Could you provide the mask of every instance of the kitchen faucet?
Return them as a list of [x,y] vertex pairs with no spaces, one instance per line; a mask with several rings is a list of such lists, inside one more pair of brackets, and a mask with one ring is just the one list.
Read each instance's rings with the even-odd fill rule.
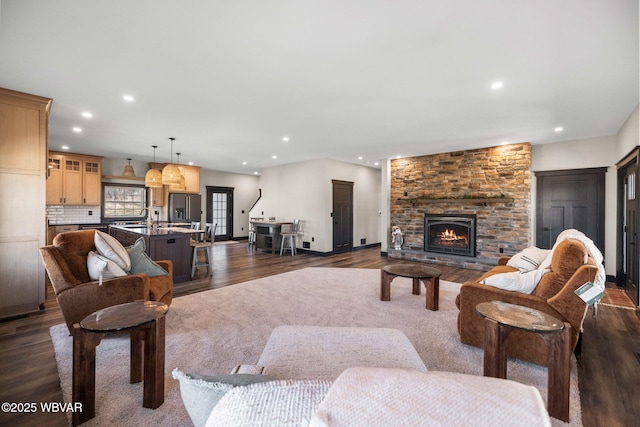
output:
[[149,207],[145,207],[141,210],[140,214],[142,214],[146,209],[147,213],[147,224],[149,228],[153,228],[154,224],[154,221],[152,215],[151,210]]

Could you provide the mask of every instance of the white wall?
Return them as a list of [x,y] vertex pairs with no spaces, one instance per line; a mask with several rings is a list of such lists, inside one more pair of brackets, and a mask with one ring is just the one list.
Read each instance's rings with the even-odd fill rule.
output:
[[[616,249],[616,211],[617,177],[615,163],[619,160],[617,146],[617,141],[615,136],[602,137],[576,140],[532,146],[532,172],[603,167],[608,167],[605,177],[605,247],[601,248],[605,258],[605,269],[608,274],[615,275],[616,267],[615,261]],[[532,201],[531,218],[533,245],[535,242],[535,227],[537,183],[534,175],[532,179]]]
[[618,161],[631,152],[636,146],[640,145],[640,139],[639,134],[640,130],[639,107],[638,104],[622,126],[617,135],[618,151]]
[[259,192],[259,177],[252,175],[238,174],[214,171],[206,169],[201,169],[200,178],[200,193],[202,196],[202,222],[206,221],[206,216],[209,208],[207,205],[207,186],[226,187],[234,188],[233,195],[233,237],[248,237],[249,214],[249,210],[258,198]]
[[251,217],[275,217],[279,221],[289,221],[295,218],[301,221],[301,237],[298,241],[298,246],[302,245],[302,241],[310,242],[310,250],[320,252],[331,252],[333,248],[333,231],[331,214],[332,208],[332,180],[354,181],[354,247],[360,246],[360,239],[365,238],[368,244],[379,243],[380,215],[380,170],[329,159],[314,160],[267,168],[262,171],[259,185],[262,190],[262,198],[251,213]]

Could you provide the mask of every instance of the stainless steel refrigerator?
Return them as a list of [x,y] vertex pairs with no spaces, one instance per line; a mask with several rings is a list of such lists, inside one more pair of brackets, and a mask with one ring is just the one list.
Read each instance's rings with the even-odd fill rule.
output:
[[202,212],[201,203],[201,195],[195,194],[169,193],[169,222],[201,222],[201,216]]

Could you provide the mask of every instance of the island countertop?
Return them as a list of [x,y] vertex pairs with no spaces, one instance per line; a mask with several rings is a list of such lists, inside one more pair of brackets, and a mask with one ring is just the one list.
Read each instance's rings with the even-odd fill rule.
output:
[[109,234],[118,240],[125,246],[131,246],[141,237],[145,242],[145,250],[151,259],[156,260],[170,260],[173,264],[173,277],[174,283],[186,281],[190,279],[190,259],[191,255],[190,234],[197,233],[200,231],[185,228],[177,231],[175,227],[171,227],[155,229],[143,226],[137,226],[109,225]]

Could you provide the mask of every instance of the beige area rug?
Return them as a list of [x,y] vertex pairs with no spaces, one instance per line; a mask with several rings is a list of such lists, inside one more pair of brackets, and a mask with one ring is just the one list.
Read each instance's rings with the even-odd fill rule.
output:
[[604,297],[600,300],[599,304],[621,308],[635,310],[636,308],[634,303],[624,290],[620,289],[610,288],[605,288],[605,293]]
[[[129,384],[129,336],[107,336],[97,348],[96,389],[96,418],[85,424],[91,426],[137,426],[141,425],[180,426],[191,425],[181,400],[179,386],[170,373],[175,367],[188,372],[208,374],[228,374],[235,365],[256,363],[274,327],[287,324],[298,325],[386,327],[401,329],[412,342],[429,370],[458,372],[482,376],[483,351],[460,343],[456,329],[457,310],[453,301],[459,290],[459,284],[440,281],[440,311],[434,312],[425,309],[425,295],[417,296],[411,294],[411,279],[396,278],[392,284],[391,301],[381,302],[379,292],[380,271],[375,269],[308,268],[174,299],[167,316],[165,402],[156,410],[142,408],[142,384]],[[51,330],[62,388],[66,401],[71,400],[72,342],[65,325],[55,325]],[[546,368],[515,360],[508,360],[508,378],[537,387],[546,401]],[[572,359],[570,426],[581,426],[580,402],[577,379],[577,367]],[[569,425],[552,418],[553,426]]]

